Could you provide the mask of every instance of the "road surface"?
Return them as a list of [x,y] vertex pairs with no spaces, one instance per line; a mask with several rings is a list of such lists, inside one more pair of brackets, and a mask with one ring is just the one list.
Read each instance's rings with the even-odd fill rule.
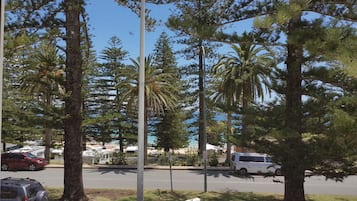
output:
[[[243,178],[231,175],[229,171],[208,171],[207,182],[208,191],[228,191],[251,192],[263,192],[284,194],[284,177],[267,177],[256,175],[247,178]],[[137,181],[136,169],[109,169],[105,168],[101,169],[83,169],[84,188],[107,188],[130,189],[136,189],[136,179]],[[326,181],[324,177],[318,176],[306,177],[305,186],[305,193],[310,194],[352,195],[357,196],[357,176],[351,176],[344,180],[344,182]],[[1,178],[10,177],[27,177],[35,179],[41,182],[44,186],[53,187],[63,187],[63,168],[48,168],[41,171],[16,171],[1,172]],[[204,179],[202,170],[173,170],[172,174],[173,178],[173,190],[186,190],[203,191],[204,184],[203,183]],[[170,189],[170,174],[169,170],[147,169],[144,174],[144,189]]]

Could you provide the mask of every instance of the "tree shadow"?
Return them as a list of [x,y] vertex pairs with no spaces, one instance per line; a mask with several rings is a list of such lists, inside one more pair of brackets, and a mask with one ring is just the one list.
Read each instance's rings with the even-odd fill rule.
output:
[[[200,200],[209,201],[264,201],[281,201],[282,199],[275,195],[260,195],[252,193],[245,193],[233,191],[221,192],[213,192],[203,193],[180,191],[168,192],[170,191],[164,191],[156,190],[158,191],[154,192],[155,196],[151,199],[145,199],[148,200],[161,200],[186,200],[191,199],[195,197],[202,199]],[[149,196],[145,198],[149,198],[151,196]]]
[[254,178],[253,174],[240,174],[239,172],[235,171],[230,171],[227,173],[231,176],[229,177],[235,177],[241,179],[250,180],[254,182],[255,180],[255,176]]
[[[273,178],[273,182],[284,183],[277,179],[275,181],[275,175],[271,174],[240,174],[240,173],[236,171],[226,170],[208,170],[207,172],[207,176],[219,177],[222,176],[228,178],[233,177],[248,180],[254,181],[255,179],[254,175],[260,175],[266,177],[271,177]],[[205,174],[204,173],[204,170],[191,170],[191,172],[201,175]]]
[[282,200],[276,197],[277,196],[269,195],[261,195],[250,193],[240,193],[232,191],[226,191],[228,192],[220,193],[220,195],[213,198],[206,198],[203,200],[212,201],[220,201],[224,200],[245,201],[263,201],[261,200],[268,201],[280,201]]
[[[223,177],[230,178],[232,176],[230,172],[231,171],[221,170],[207,170],[207,176],[212,176],[217,178],[222,176]],[[204,174],[204,170],[191,170],[191,172],[201,175],[203,175]]]
[[96,168],[98,169],[93,169],[92,172],[98,172],[102,175],[110,173],[118,174],[122,175],[131,174],[135,174],[137,173],[136,169],[126,168]]

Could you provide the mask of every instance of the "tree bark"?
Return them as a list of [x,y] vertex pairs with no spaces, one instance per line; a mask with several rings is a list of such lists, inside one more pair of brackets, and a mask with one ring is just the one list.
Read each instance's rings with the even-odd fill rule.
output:
[[[46,121],[45,128],[45,153],[44,151],[45,160],[49,162],[47,163],[50,164],[51,156],[50,150],[52,142],[52,131],[50,127]],[[50,108],[52,103],[52,100],[50,92],[48,92],[47,94],[46,92],[46,97],[45,104],[47,108]]]
[[226,137],[227,146],[226,155],[226,159],[225,163],[230,165],[231,159],[231,143],[230,138],[232,134],[232,112],[228,112],[227,115],[227,123],[226,134],[227,132]]
[[284,201],[305,201],[304,188],[304,168],[301,161],[303,160],[304,152],[304,146],[301,138],[302,116],[302,104],[301,79],[302,75],[301,71],[303,63],[303,41],[297,40],[296,31],[302,28],[301,25],[301,16],[296,16],[295,18],[291,19],[288,25],[288,43],[287,47],[288,55],[286,63],[287,65],[287,77],[286,106],[286,126],[287,138],[285,142],[287,148],[285,156],[282,162],[283,164],[283,171],[285,178],[285,188]]
[[198,135],[199,135],[198,141],[199,155],[203,156],[202,155],[204,150],[203,151],[204,143],[204,124],[205,126],[204,119],[204,97],[205,99],[204,94],[204,67],[202,45],[202,41],[200,41],[199,44],[199,84],[198,82],[199,88],[199,123],[199,131]]
[[303,146],[301,140],[291,138],[287,142],[287,147],[292,147],[288,152],[287,157],[283,163],[283,173],[285,178],[284,181],[284,187],[285,191],[284,196],[284,201],[305,201],[304,185],[305,173],[304,175],[305,170],[302,162],[301,162],[303,155],[303,151],[297,151]]
[[64,2],[66,19],[66,84],[65,82],[67,96],[65,99],[65,113],[66,111],[65,127],[64,166],[64,190],[62,200],[69,201],[87,201],[88,199],[84,192],[83,183],[82,166],[83,162],[82,155],[82,147],[83,149],[81,130],[82,117],[81,113],[82,103],[81,89],[82,81],[82,71],[81,66],[82,64],[80,48],[80,12],[83,4],[83,0],[65,0]]
[[50,128],[46,127],[45,130],[45,151],[44,153],[45,159],[48,163],[49,164],[50,164],[51,156],[51,152],[50,152],[52,137],[51,138],[52,134],[52,133]]

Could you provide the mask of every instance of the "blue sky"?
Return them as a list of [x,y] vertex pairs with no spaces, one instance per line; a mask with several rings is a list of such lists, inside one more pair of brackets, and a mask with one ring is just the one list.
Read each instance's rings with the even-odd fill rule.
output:
[[[87,2],[87,11],[89,15],[90,33],[94,35],[93,40],[94,48],[98,54],[106,47],[108,47],[108,41],[113,36],[119,37],[125,50],[129,52],[129,57],[136,59],[139,55],[140,43],[140,18],[129,9],[121,6],[113,0],[93,0]],[[156,19],[161,21],[161,25],[157,26],[154,32],[145,32],[145,55],[152,53],[156,42],[162,32],[167,32],[170,36],[174,36],[173,32],[166,28],[164,24],[171,13],[170,7],[167,5],[155,5],[146,3],[146,8],[151,10],[150,15]],[[251,29],[252,24],[252,20],[247,20],[247,21],[230,25],[229,30],[235,31],[239,33]],[[230,48],[225,48],[223,54],[230,50]]]
[[[129,52],[129,58],[135,58],[139,56],[140,43],[140,18],[129,9],[119,5],[113,0],[97,0],[95,1],[88,1],[87,10],[89,15],[90,33],[94,35],[93,42],[94,48],[98,54],[106,47],[108,47],[108,41],[113,36],[119,37],[125,50]],[[164,31],[169,32],[169,30],[163,25],[156,27],[155,32],[145,33],[145,54],[147,55],[151,53],[160,34]],[[151,10],[150,14],[156,18],[160,18],[165,21],[169,15],[170,11],[167,6],[155,6],[147,4],[146,6]]]

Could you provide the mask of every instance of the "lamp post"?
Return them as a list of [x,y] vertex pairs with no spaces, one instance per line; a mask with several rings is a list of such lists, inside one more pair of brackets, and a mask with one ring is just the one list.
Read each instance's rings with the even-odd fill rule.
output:
[[[4,27],[5,19],[4,21],[5,13],[5,0],[0,0],[0,142],[2,138],[2,101],[3,83],[3,71],[4,49]],[[1,162],[1,158],[0,160]]]
[[144,199],[144,142],[144,127],[145,121],[144,123],[145,117],[144,119],[145,111],[145,73],[145,50],[144,52],[145,44],[145,0],[141,0],[140,21],[140,56],[139,79],[139,92],[138,96],[139,100],[138,107],[139,108],[138,115],[138,150],[137,173],[137,201],[143,201]]

